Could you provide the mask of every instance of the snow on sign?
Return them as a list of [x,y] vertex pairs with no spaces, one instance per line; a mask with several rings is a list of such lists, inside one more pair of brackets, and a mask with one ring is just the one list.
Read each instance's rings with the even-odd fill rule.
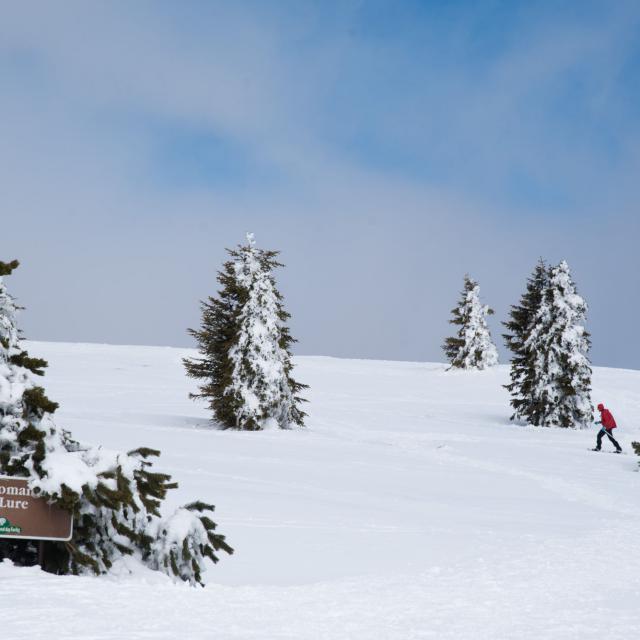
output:
[[45,540],[67,541],[71,539],[73,527],[73,520],[71,514],[55,506],[48,503],[46,499],[34,496],[29,488],[27,479],[4,476],[0,476],[0,538],[23,538]]

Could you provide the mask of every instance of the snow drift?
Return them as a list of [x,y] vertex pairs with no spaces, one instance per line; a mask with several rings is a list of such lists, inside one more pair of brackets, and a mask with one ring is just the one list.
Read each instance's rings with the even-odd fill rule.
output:
[[[62,404],[55,419],[81,440],[124,451],[142,442],[163,452],[158,467],[181,481],[168,502],[167,510],[200,497],[216,499],[218,522],[236,549],[236,555],[207,571],[204,590],[173,584],[168,578],[136,566],[120,567],[121,574],[104,578],[56,577],[34,569],[0,565],[0,591],[4,634],[10,637],[113,638],[307,638],[572,639],[635,637],[640,596],[640,477],[635,456],[590,452],[597,431],[520,427],[509,422],[508,369],[502,366],[483,372],[447,372],[438,364],[338,360],[319,357],[296,358],[297,373],[310,384],[308,429],[247,433],[213,430],[206,410],[188,399],[195,384],[184,376],[181,359],[194,353],[185,349],[44,343],[30,344],[28,349],[50,361],[46,390]],[[593,400],[610,406],[619,424],[616,434],[628,454],[630,440],[640,440],[640,372],[595,368]]]

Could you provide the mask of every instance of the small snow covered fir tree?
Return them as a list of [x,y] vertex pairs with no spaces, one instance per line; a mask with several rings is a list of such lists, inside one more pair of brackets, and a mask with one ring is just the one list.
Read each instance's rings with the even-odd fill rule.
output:
[[446,339],[443,347],[452,368],[483,370],[498,363],[498,355],[496,347],[492,340],[486,321],[487,315],[493,314],[493,310],[480,302],[480,288],[476,282],[466,275],[464,279],[464,287],[459,304],[452,311],[453,318],[449,322],[459,327],[456,335]]
[[514,410],[511,420],[525,420],[534,425],[538,419],[538,405],[533,396],[533,390],[537,382],[535,363],[535,353],[528,347],[527,340],[534,326],[535,319],[540,308],[549,277],[549,268],[541,258],[527,282],[525,293],[521,296],[520,304],[511,306],[510,319],[503,324],[509,332],[503,335],[506,344],[512,353],[510,372],[510,384],[506,385],[511,395],[511,405]]
[[184,360],[188,376],[204,381],[193,398],[203,398],[207,400],[216,422],[225,428],[248,430],[259,430],[272,427],[287,428],[303,424],[305,414],[299,406],[303,399],[298,395],[306,386],[293,380],[290,347],[294,341],[286,324],[289,315],[284,309],[282,297],[276,287],[273,270],[282,265],[276,261],[279,252],[257,249],[252,234],[247,234],[247,244],[228,251],[231,257],[223,266],[217,277],[221,287],[217,298],[210,297],[202,305],[202,324],[200,330],[189,330],[198,343],[201,357]]
[[567,263],[564,261],[550,270],[541,261],[528,284],[520,306],[512,308],[511,319],[507,326],[512,332],[506,336],[507,343],[514,351],[511,375],[511,384],[506,386],[512,394],[512,404],[515,410],[514,416],[537,426],[584,427],[592,421],[593,407],[590,400],[591,368],[587,355],[590,345],[589,335],[584,326],[587,308],[583,298],[577,294]]
[[[0,474],[28,478],[33,493],[70,512],[74,516],[73,538],[68,542],[47,542],[45,569],[55,573],[105,573],[120,559],[126,556],[134,557],[149,567],[193,584],[201,583],[206,557],[217,563],[219,551],[233,553],[223,536],[215,532],[216,524],[208,517],[214,507],[197,501],[181,508],[166,518],[159,511],[167,492],[177,486],[168,475],[153,470],[151,460],[159,455],[158,451],[142,448],[125,453],[82,445],[54,423],[52,416],[58,405],[47,398],[43,388],[34,383],[34,376],[42,376],[47,363],[43,360],[30,357],[22,347],[16,323],[16,304],[6,290],[2,276],[10,275],[19,264],[15,261],[8,263],[0,262]],[[0,559],[9,559],[17,564],[28,565],[37,563],[37,548],[33,541],[2,539],[0,543]]]

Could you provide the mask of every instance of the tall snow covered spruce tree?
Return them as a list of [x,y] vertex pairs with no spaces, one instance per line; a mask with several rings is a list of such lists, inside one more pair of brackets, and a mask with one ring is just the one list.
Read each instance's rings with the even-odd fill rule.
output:
[[[44,568],[52,573],[105,574],[120,558],[131,556],[153,569],[194,584],[201,583],[206,557],[217,563],[219,551],[233,553],[223,536],[215,532],[216,524],[208,517],[214,507],[198,501],[178,509],[168,517],[161,516],[160,508],[168,491],[177,487],[168,475],[153,471],[151,460],[160,453],[147,447],[124,453],[83,445],[73,440],[69,432],[58,427],[51,418],[58,405],[47,398],[43,388],[34,383],[34,376],[43,376],[47,361],[30,357],[22,347],[16,323],[16,304],[6,290],[3,279],[18,267],[18,261],[8,263],[0,262],[0,474],[27,478],[32,492],[69,512],[74,516],[73,538],[68,542],[47,542]],[[37,547],[31,540],[0,539],[0,559],[8,558],[17,564],[30,565],[37,563]]]
[[298,394],[308,386],[293,380],[290,347],[294,341],[285,322],[290,316],[284,309],[282,297],[276,287],[273,270],[281,265],[276,259],[279,252],[257,249],[252,234],[247,234],[247,243],[227,252],[232,259],[225,262],[217,277],[221,287],[217,298],[210,297],[202,303],[202,324],[199,330],[188,330],[198,343],[201,358],[185,359],[184,364],[188,375],[203,382],[194,398],[207,399],[215,421],[223,427],[246,430],[258,430],[274,427],[286,429],[296,425],[303,426],[305,414],[298,405],[304,401]]
[[563,261],[550,270],[548,283],[541,305],[535,317],[531,333],[527,339],[527,348],[534,354],[534,366],[537,373],[533,394],[538,401],[540,411],[539,424],[543,426],[574,427],[587,427],[593,420],[593,406],[590,398],[592,370],[587,356],[590,346],[590,338],[585,326],[587,306],[583,298],[578,295],[567,262]]
[[549,268],[541,258],[527,282],[526,289],[518,305],[512,305],[510,312],[510,318],[504,325],[508,331],[503,337],[507,346],[512,352],[510,372],[510,384],[505,386],[511,395],[510,403],[514,410],[511,420],[525,420],[531,424],[539,424],[540,412],[539,403],[533,394],[537,381],[534,352],[527,347],[527,340],[534,326],[534,319],[540,308],[549,277]]
[[449,322],[459,327],[456,336],[450,337],[445,340],[443,347],[452,368],[483,370],[498,363],[498,353],[487,326],[486,317],[493,314],[493,310],[480,302],[480,289],[478,283],[465,274],[464,283],[464,289],[459,303],[452,311],[453,318]]
[[[506,325],[513,333],[507,336],[507,343],[514,346],[514,362],[512,366],[512,383],[506,387],[512,392],[512,405],[516,410],[514,418],[523,418],[535,426],[582,427],[589,425],[593,419],[593,408],[590,397],[591,381],[591,369],[587,354],[590,347],[589,335],[584,326],[587,309],[585,301],[577,294],[567,262],[563,262],[549,270],[541,261],[530,280],[521,305],[512,309],[512,321]],[[521,326],[518,319],[525,320]]]

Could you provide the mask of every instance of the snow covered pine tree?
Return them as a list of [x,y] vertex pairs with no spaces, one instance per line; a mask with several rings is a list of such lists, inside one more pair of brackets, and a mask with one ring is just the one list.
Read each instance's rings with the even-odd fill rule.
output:
[[[544,275],[540,270],[545,266],[540,263],[529,283],[533,287],[528,300],[532,305],[529,328],[520,337],[524,364],[522,376],[514,380],[514,371],[512,366],[512,384],[507,387],[519,394],[513,399],[520,400],[516,410],[516,417],[525,417],[530,424],[537,426],[586,427],[593,421],[593,407],[590,399],[591,369],[587,354],[590,346],[589,335],[584,327],[587,305],[577,293],[567,263],[563,261]],[[541,290],[535,288],[542,283]]]
[[204,381],[197,394],[190,397],[207,399],[215,420],[224,428],[256,430],[278,427],[284,429],[303,424],[305,414],[298,405],[304,400],[296,394],[308,387],[293,380],[290,347],[294,341],[285,323],[290,316],[284,309],[282,296],[277,290],[272,270],[282,265],[275,260],[279,252],[256,249],[253,234],[247,234],[247,244],[228,251],[231,257],[217,277],[222,287],[217,299],[210,297],[202,305],[202,324],[200,330],[188,330],[198,343],[201,358],[184,359],[188,376]]
[[[167,518],[161,517],[160,508],[168,490],[178,487],[168,475],[152,471],[150,459],[159,455],[158,451],[142,447],[126,454],[82,445],[72,439],[70,433],[56,426],[51,416],[59,405],[47,398],[43,388],[34,384],[33,375],[42,376],[47,363],[43,360],[29,357],[22,347],[15,320],[17,306],[6,290],[3,279],[18,267],[18,261],[0,263],[0,474],[27,478],[33,493],[72,513],[74,518],[74,532],[70,542],[47,542],[45,570],[56,573],[105,574],[116,561],[126,556],[132,556],[151,568],[194,584],[201,583],[205,556],[217,563],[217,551],[233,552],[208,515],[213,509],[212,505],[196,502],[180,508]],[[32,565],[37,563],[37,548],[31,540],[0,539],[0,559],[7,558],[20,565]]]
[[452,368],[483,370],[498,363],[498,353],[495,345],[492,340],[486,321],[486,316],[493,314],[493,310],[480,302],[480,289],[478,283],[465,274],[464,287],[459,304],[452,311],[453,318],[449,322],[460,327],[456,336],[445,339],[443,347]]
[[518,420],[523,419],[532,424],[539,424],[538,404],[533,397],[533,389],[536,383],[535,353],[527,348],[527,340],[532,330],[534,323],[534,319],[541,305],[543,296],[547,286],[549,275],[549,269],[544,261],[540,259],[527,283],[526,289],[520,300],[520,304],[511,306],[510,318],[507,322],[503,323],[509,332],[503,335],[506,344],[513,354],[511,362],[510,375],[511,383],[504,386],[511,394],[511,405],[514,410],[511,420]]

